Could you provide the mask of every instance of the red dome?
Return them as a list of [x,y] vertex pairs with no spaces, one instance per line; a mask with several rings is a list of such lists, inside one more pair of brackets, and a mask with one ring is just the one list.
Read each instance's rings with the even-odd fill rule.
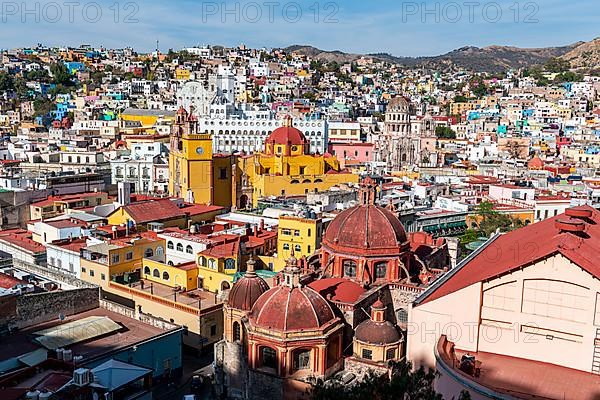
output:
[[283,145],[303,145],[307,143],[307,141],[303,133],[299,130],[291,126],[283,126],[274,130],[269,136],[266,140],[266,143],[271,143]]
[[283,285],[272,288],[260,297],[255,303],[249,316],[250,321],[253,325],[264,329],[275,330],[283,332],[309,330],[317,330],[332,322],[337,320],[331,307],[325,299],[310,287],[292,288]]
[[402,340],[402,335],[398,330],[391,322],[387,321],[377,322],[369,319],[362,322],[356,327],[355,334],[355,338],[361,342],[375,344],[391,344]]
[[228,306],[237,309],[245,311],[249,311],[260,296],[269,290],[268,284],[254,273],[247,272],[245,276],[238,280],[233,286],[228,295]]
[[353,207],[342,212],[332,221],[327,229],[323,240],[325,244],[332,248],[341,247],[358,250],[362,253],[367,250],[397,249],[407,242],[407,235],[399,219],[390,211],[381,207],[371,204],[366,204]]

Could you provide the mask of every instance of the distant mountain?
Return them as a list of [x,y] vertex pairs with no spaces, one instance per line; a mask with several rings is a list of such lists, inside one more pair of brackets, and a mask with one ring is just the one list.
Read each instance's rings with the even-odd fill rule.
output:
[[292,52],[296,52],[304,55],[316,60],[319,60],[325,62],[330,62],[345,63],[354,61],[362,56],[358,54],[345,53],[338,50],[331,51],[327,51],[319,49],[315,47],[307,45],[292,45],[283,49],[287,53]]
[[572,67],[573,68],[585,70],[600,68],[600,37],[588,42],[584,42],[579,45],[561,57],[570,62]]
[[[482,48],[469,46],[460,48],[439,56],[427,57],[399,57],[384,53],[366,54],[377,59],[410,67],[420,66],[434,68],[440,68],[455,66],[477,71],[493,73],[545,63],[550,58],[564,56],[571,53],[577,49],[590,43],[579,42],[568,46],[541,48],[520,48],[508,46],[490,46]],[[359,54],[351,54],[338,51],[326,51],[310,46],[295,45],[283,49],[290,52],[295,51],[315,59],[327,62],[335,61],[339,63],[351,62],[363,56]],[[595,48],[598,55],[598,43]],[[578,59],[578,55],[573,55],[574,59]]]

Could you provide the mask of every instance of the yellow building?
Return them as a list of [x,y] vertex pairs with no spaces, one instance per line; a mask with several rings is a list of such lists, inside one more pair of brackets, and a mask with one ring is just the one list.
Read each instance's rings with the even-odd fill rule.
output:
[[[279,259],[286,260],[292,256],[292,251],[295,258],[307,257],[311,256],[320,246],[324,229],[322,220],[319,218],[312,219],[293,216],[280,216],[278,228],[278,249],[277,254]],[[282,262],[277,270],[277,265],[275,271],[277,272],[283,269],[285,262]]]
[[143,266],[142,275],[143,279],[163,284],[175,288],[179,287],[188,291],[197,289],[198,281],[198,268],[195,262],[191,262],[177,265],[169,265],[162,262],[151,259],[144,258],[142,262]]
[[328,190],[333,186],[344,183],[357,183],[359,177],[340,168],[339,161],[334,156],[326,155],[310,154],[309,150],[310,144],[302,132],[292,126],[292,119],[287,117],[282,127],[275,129],[266,140],[264,152],[242,157],[238,160],[235,175],[235,203],[238,208],[245,208],[251,205],[255,207],[258,203],[258,199],[271,196],[294,196],[303,195],[307,193]]
[[222,243],[214,245],[199,253],[197,257],[197,264],[199,269],[198,276],[198,284],[205,290],[216,293],[232,288],[234,276],[240,269],[241,259],[241,248],[240,237],[235,235],[230,237],[223,236],[224,240]]
[[225,209],[219,206],[214,206],[186,203],[180,200],[166,199],[140,201],[119,207],[107,216],[108,225],[118,225],[133,224],[138,231],[148,229],[148,224],[157,223],[161,223],[163,227],[174,227],[187,228],[190,223],[201,223],[209,221],[213,221],[216,216],[223,213]]
[[82,249],[81,261],[81,279],[99,286],[106,290],[111,280],[122,281],[125,274],[141,270],[142,266],[142,259],[145,257],[155,257],[159,258],[164,255],[165,247],[165,243],[164,239],[145,237],[140,238],[132,238],[117,240],[90,245]]
[[177,68],[175,71],[175,79],[177,80],[181,80],[185,81],[190,80],[191,74],[192,73],[188,70],[183,68]]
[[128,108],[123,111],[120,115],[120,119],[123,121],[135,122],[139,122],[143,126],[152,126],[156,125],[159,120],[168,121],[173,121],[175,117],[173,111],[159,110]]
[[213,155],[212,148],[212,138],[210,134],[199,134],[196,118],[180,108],[177,114],[171,138],[169,165],[170,176],[169,185],[169,192],[171,196],[180,197],[190,202],[230,207],[232,203],[232,173],[233,156]]

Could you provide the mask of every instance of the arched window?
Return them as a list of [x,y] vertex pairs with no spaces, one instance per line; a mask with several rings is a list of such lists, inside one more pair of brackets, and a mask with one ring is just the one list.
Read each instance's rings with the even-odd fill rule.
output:
[[236,265],[236,263],[234,259],[229,258],[225,260],[225,269],[229,269],[230,270],[235,269]]
[[216,260],[211,258],[212,259],[208,259],[208,267],[212,269],[216,269]]
[[174,249],[174,245],[172,241],[168,241],[167,244],[167,248],[170,249]]
[[294,370],[301,370],[310,368],[310,350],[306,349],[302,349],[300,350],[296,350],[293,354],[293,366]]
[[164,250],[162,246],[158,246],[156,249],[156,255],[161,255],[161,257],[164,253]]
[[186,248],[186,253],[191,254],[193,254],[193,249],[191,245],[187,245]]
[[146,275],[150,275],[151,271],[149,267],[147,266],[145,267],[144,268],[144,274]]
[[343,270],[344,276],[354,278],[352,277],[356,277],[356,266],[357,268],[356,262],[355,262],[351,260],[345,260],[343,263]]
[[387,262],[379,262],[375,264],[375,278],[378,279],[385,279],[387,275]]
[[183,252],[183,244],[179,243],[178,243],[176,247],[177,251]]
[[260,357],[261,365],[264,367],[276,369],[277,367],[277,355],[275,350],[269,347],[262,347],[260,353]]
[[239,322],[235,321],[233,325],[233,340],[234,342],[238,342],[241,341],[241,330]]
[[206,258],[204,256],[200,256],[198,259],[198,265],[201,266],[206,266]]
[[153,272],[153,276],[159,278],[160,278],[160,273],[158,269],[154,269]]
[[147,257],[152,257],[154,254],[154,252],[152,248],[147,248],[144,253],[144,257],[149,258]]
[[164,271],[162,277],[163,280],[168,280],[170,279],[169,275],[167,271]]

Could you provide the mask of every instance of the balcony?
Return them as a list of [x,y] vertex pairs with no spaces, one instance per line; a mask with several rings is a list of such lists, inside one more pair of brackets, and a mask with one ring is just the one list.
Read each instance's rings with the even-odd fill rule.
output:
[[[600,391],[600,380],[596,374],[538,361],[479,351],[468,354],[464,351],[456,349],[454,343],[448,341],[446,336],[442,334],[435,349],[436,369],[442,374],[437,378],[436,386],[445,398],[457,397],[462,390],[470,390],[472,398],[519,399],[560,399],[564,398],[583,399],[596,399]],[[565,361],[570,357],[565,354]]]

